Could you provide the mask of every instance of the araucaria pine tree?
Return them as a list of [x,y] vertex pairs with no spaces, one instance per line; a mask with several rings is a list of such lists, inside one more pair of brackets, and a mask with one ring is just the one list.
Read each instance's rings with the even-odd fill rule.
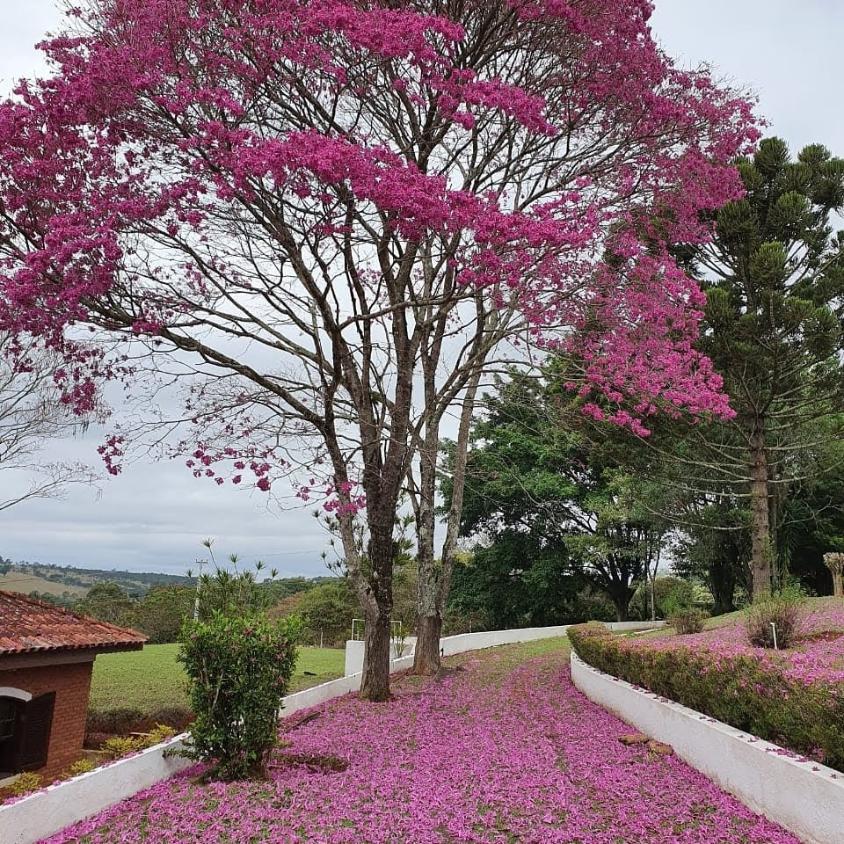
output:
[[[703,295],[669,253],[672,243],[703,243],[712,234],[700,215],[742,195],[732,161],[758,139],[749,103],[702,72],[679,71],[654,43],[649,28],[650,0],[143,0],[80,0],[70,12],[69,31],[45,44],[54,75],[25,85],[0,108],[0,329],[37,337],[68,360],[57,380],[64,401],[84,411],[104,378],[131,376],[138,355],[185,383],[186,455],[196,476],[269,490],[282,473],[294,474],[304,501],[318,496],[339,521],[344,557],[367,621],[362,695],[379,701],[389,695],[389,641],[396,514],[399,500],[422,449],[428,462],[420,489],[420,558],[431,565],[435,457],[441,421],[455,404],[470,414],[474,393],[498,343],[514,334],[577,343],[589,362],[584,391],[630,407],[615,420],[633,426],[662,406],[695,413],[728,414],[719,379],[694,347]],[[430,658],[437,659],[442,583],[426,569],[422,582],[439,593],[421,603]],[[113,472],[125,444],[115,437],[103,448]],[[633,225],[657,214],[669,223],[655,227]],[[600,324],[598,332],[553,332]],[[608,237],[616,260],[602,264]]]
[[715,240],[694,252],[695,267],[707,289],[706,328],[701,346],[722,374],[736,415],[730,423],[702,428],[692,448],[705,464],[706,482],[719,492],[733,492],[749,501],[751,544],[751,578],[755,598],[770,592],[776,556],[775,520],[790,484],[817,469],[810,461],[812,451],[840,434],[844,407],[844,370],[842,364],[844,301],[844,240],[832,231],[831,216],[844,206],[844,162],[820,145],[807,146],[793,160],[785,143],[776,137],[763,140],[756,154],[738,164],[747,195],[726,205],[718,214]]

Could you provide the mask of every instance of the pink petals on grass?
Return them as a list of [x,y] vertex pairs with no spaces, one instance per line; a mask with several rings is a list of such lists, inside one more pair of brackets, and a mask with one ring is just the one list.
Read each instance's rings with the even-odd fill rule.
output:
[[688,844],[797,844],[797,839],[756,815],[673,756],[655,755],[644,746],[624,747],[618,740],[631,728],[579,694],[570,683],[565,649],[544,647],[545,653],[529,659],[530,648],[507,648],[472,656],[437,680],[410,678],[396,684],[396,698],[388,704],[368,704],[349,696],[327,706],[321,715],[284,735],[292,743],[278,752],[290,758],[341,758],[349,768],[285,763],[274,769],[271,781],[202,785],[195,781],[196,770],[161,784],[50,839],[50,844],[181,844],[204,841],[334,844],[423,844],[467,842],[482,844],[648,844],[655,841]]
[[810,685],[814,683],[844,684],[844,601],[815,601],[804,612],[800,635],[794,647],[780,652],[752,646],[748,641],[745,627],[741,618],[735,623],[688,636],[646,637],[631,640],[629,646],[659,649],[686,647],[698,652],[711,652],[714,657],[751,656],[763,666],[780,670],[784,676]]

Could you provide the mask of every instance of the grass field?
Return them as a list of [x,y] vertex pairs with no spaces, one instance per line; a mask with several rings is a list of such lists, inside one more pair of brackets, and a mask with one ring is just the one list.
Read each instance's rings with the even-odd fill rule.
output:
[[87,588],[53,581],[31,574],[16,570],[12,570],[0,576],[0,590],[4,590],[26,594],[36,591],[40,593],[58,596],[68,593],[81,597],[87,592]]
[[[188,707],[188,702],[185,687],[185,677],[181,666],[176,659],[179,645],[146,645],[142,651],[98,655],[94,667],[90,703],[90,709],[100,711],[122,708],[132,708],[147,712],[170,707]],[[342,676],[344,665],[344,651],[339,649],[305,648],[300,649],[299,659],[290,690],[295,691]]]

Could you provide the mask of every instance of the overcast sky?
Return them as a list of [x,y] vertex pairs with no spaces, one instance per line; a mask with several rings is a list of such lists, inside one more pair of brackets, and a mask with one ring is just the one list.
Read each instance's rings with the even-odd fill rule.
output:
[[[104,481],[99,492],[82,488],[71,490],[64,500],[30,502],[0,514],[0,555],[9,558],[97,567],[182,573],[202,553],[201,538],[212,536],[221,555],[236,551],[249,561],[261,557],[287,575],[325,573],[320,557],[327,539],[308,511],[270,512],[263,496],[194,480],[180,463],[133,464],[118,478]],[[844,119],[834,61],[844,37],[844,2],[834,0],[657,0],[653,27],[664,48],[686,66],[708,61],[719,76],[754,90],[760,97],[760,111],[769,120],[768,132],[783,136],[794,148],[817,141],[844,155]],[[52,0],[0,0],[0,92],[6,93],[12,80],[42,70],[41,60],[32,46],[60,20]],[[48,460],[61,456],[94,463],[101,431],[91,431],[85,440],[55,443],[48,449]]]

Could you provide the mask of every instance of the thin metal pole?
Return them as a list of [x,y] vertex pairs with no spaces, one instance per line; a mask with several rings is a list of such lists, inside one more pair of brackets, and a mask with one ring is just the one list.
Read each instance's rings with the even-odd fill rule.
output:
[[200,599],[200,594],[202,579],[202,567],[207,564],[207,560],[196,560],[196,564],[198,567],[199,574],[198,574],[193,615],[194,621],[197,621],[199,617]]

